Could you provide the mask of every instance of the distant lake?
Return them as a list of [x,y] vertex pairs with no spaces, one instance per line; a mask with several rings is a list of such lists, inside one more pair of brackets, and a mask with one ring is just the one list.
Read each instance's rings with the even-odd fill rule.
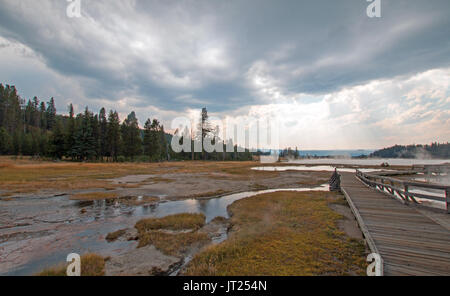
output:
[[380,158],[358,159],[353,159],[349,158],[345,159],[317,158],[319,159],[306,159],[292,160],[288,163],[292,163],[304,165],[352,165],[369,166],[380,165],[386,162],[391,165],[407,166],[416,165],[432,165],[450,163],[450,159],[400,159]]
[[377,150],[370,150],[360,149],[358,150],[300,150],[299,152],[301,156],[316,156],[320,157],[333,156],[339,156],[354,157],[364,155],[369,155]]

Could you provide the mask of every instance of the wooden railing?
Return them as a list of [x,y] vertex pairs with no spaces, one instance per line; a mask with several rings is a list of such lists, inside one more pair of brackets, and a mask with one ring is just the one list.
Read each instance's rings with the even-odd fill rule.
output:
[[[394,178],[385,176],[381,173],[364,173],[356,169],[356,176],[364,183],[373,188],[388,194],[396,198],[400,198],[405,203],[411,203],[409,202],[420,204],[421,202],[417,199],[431,200],[444,202],[446,206],[446,210],[450,215],[450,186],[445,185],[421,183],[422,182],[414,182],[401,180]],[[442,197],[433,195],[426,192],[427,189],[445,193]],[[411,191],[411,186],[422,191],[423,192],[415,192]]]
[[337,171],[337,169],[335,169],[335,171],[329,181],[329,190],[332,191],[340,191],[341,189],[341,185],[340,187],[341,181],[341,176]]

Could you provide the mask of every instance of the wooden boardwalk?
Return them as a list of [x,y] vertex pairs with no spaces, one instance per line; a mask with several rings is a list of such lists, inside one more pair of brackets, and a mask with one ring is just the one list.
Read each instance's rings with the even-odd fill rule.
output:
[[372,252],[377,251],[381,256],[384,262],[384,275],[450,275],[450,230],[436,222],[414,207],[405,205],[391,197],[366,186],[351,173],[341,173],[341,187],[358,221]]

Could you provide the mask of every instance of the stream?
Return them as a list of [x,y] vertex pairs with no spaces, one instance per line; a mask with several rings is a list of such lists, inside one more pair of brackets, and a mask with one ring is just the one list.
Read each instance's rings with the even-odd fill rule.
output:
[[[66,256],[70,253],[77,253],[81,255],[87,253],[96,253],[103,256],[113,256],[122,254],[136,248],[138,242],[132,241],[119,241],[108,243],[104,237],[110,232],[121,229],[134,227],[135,223],[143,218],[158,217],[181,213],[204,213],[207,223],[216,217],[221,216],[229,218],[227,207],[235,201],[260,194],[281,191],[328,191],[328,184],[317,187],[306,188],[274,189],[237,193],[210,199],[190,199],[175,201],[162,201],[156,204],[136,206],[111,200],[89,201],[76,201],[70,200],[68,195],[53,197],[36,196],[15,198],[10,201],[1,201],[0,216],[0,275],[32,275],[42,270],[65,262]],[[224,233],[221,237],[216,239],[215,244],[225,240],[228,234]]]

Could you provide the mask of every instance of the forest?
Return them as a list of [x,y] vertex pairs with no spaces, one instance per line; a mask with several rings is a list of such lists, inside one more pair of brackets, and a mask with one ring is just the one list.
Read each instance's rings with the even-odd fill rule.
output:
[[[57,160],[86,161],[108,161],[113,162],[136,161],[147,161],[152,162],[172,160],[252,160],[252,154],[247,150],[242,153],[237,153],[237,145],[234,152],[218,152],[208,153],[204,151],[193,153],[182,152],[177,154],[172,150],[170,143],[173,136],[165,132],[164,127],[156,118],[146,120],[142,130],[139,126],[139,122],[134,111],[130,112],[126,119],[122,123],[116,110],[107,111],[102,107],[97,114],[92,112],[87,106],[83,112],[76,115],[72,103],[68,107],[68,115],[57,114],[54,97],[50,99],[47,103],[35,97],[26,101],[20,97],[15,86],[0,84],[0,155],[30,156],[36,159],[50,158]],[[197,131],[191,141],[199,141],[207,137],[214,137],[213,142],[220,139],[215,138],[214,131],[208,127],[208,115],[205,107],[200,115],[201,120]]]
[[423,159],[450,159],[450,143],[438,143],[436,142],[429,145],[406,145],[408,146],[397,145],[376,151],[370,155],[370,157],[391,158],[405,158],[412,159],[416,158]]

